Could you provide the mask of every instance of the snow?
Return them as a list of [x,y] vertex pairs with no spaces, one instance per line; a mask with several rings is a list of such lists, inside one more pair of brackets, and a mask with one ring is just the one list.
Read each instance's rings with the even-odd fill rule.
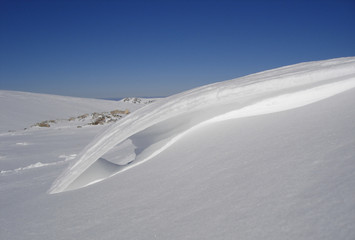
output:
[[[308,94],[301,91],[301,96],[293,95],[296,100],[304,95],[311,96],[302,104],[307,104],[338,93],[354,87],[355,73],[354,58],[348,58],[294,65],[249,76],[206,86],[169,97],[137,111],[108,129],[94,140],[79,154],[76,162],[56,180],[51,189],[51,194],[73,189],[70,185],[98,159],[117,145],[131,137],[140,141],[141,136],[135,137],[134,134],[145,134],[144,130],[155,125],[156,130],[150,131],[148,139],[155,139],[143,144],[132,144],[142,152],[133,165],[140,164],[154,157],[180,138],[185,131],[217,115],[221,114],[248,106],[245,112],[249,113],[250,104],[260,101],[267,101],[266,106],[275,101],[270,95],[276,96],[306,89],[327,85],[325,96],[314,97],[319,89],[313,90]],[[169,119],[168,128],[162,134],[161,130]],[[281,106],[285,109],[294,108],[286,104]],[[154,150],[149,149],[149,154],[144,150],[150,147],[154,145]],[[289,99],[292,103],[301,104],[293,99]],[[168,131],[173,131],[170,136],[166,136]],[[183,122],[178,116],[183,116]],[[125,170],[132,168],[131,164]],[[335,88],[328,84],[335,84]],[[157,143],[164,146],[157,147]],[[210,113],[206,113],[206,107]],[[276,108],[281,104],[276,104]],[[87,182],[84,186],[91,183]]]
[[68,97],[44,94],[21,92],[0,90],[0,108],[2,112],[0,116],[0,133],[3,132],[12,131],[27,128],[36,123],[42,121],[56,119],[62,119],[79,116],[80,115],[89,113],[111,111],[117,109],[123,110],[128,109],[134,111],[143,106],[147,101],[145,98],[140,105],[140,102],[131,103],[133,101],[111,101],[95,99],[80,98]]
[[[160,100],[130,114],[110,126],[89,126],[81,128],[34,128],[24,131],[0,133],[0,239],[225,239],[355,239],[355,174],[355,123],[355,76],[355,58],[341,58],[331,60],[298,64],[268,71],[233,80],[206,86]],[[61,175],[54,185],[70,176],[78,175],[68,187],[54,194],[47,193],[53,182],[63,171],[70,174]],[[83,157],[90,148],[98,157],[85,169],[81,168],[90,158]]]

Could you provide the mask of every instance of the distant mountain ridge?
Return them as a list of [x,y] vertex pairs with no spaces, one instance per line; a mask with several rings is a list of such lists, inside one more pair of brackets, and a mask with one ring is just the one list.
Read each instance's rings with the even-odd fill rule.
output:
[[127,109],[132,112],[144,106],[148,102],[153,100],[129,98],[129,100],[125,101],[117,101],[98,99],[82,98],[54,95],[35,93],[14,91],[0,90],[0,133],[10,131],[22,129],[26,128],[36,123],[48,120],[65,119],[85,114],[90,114],[96,112],[107,112],[115,110],[125,110]]
[[101,98],[97,98],[103,100],[119,101],[127,98],[131,98],[146,99],[159,99],[167,97],[165,96],[141,96],[137,97],[115,97]]

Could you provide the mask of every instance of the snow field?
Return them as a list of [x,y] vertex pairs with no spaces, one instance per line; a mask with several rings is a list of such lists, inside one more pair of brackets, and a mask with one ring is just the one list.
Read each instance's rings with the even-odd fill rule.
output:
[[[235,80],[218,83],[192,90],[149,105],[110,126],[97,126],[57,128],[34,128],[24,131],[0,133],[0,171],[10,171],[0,174],[0,239],[22,240],[73,239],[97,240],[130,239],[180,240],[184,239],[303,240],[346,240],[355,239],[355,163],[355,117],[354,58],[342,58],[325,61],[298,64],[255,74]],[[76,169],[82,171],[62,192],[55,194],[46,193],[60,173],[69,169],[70,176],[75,176]],[[85,152],[89,149],[98,156],[84,171],[81,159],[95,158]],[[115,141],[111,146],[106,143]]]

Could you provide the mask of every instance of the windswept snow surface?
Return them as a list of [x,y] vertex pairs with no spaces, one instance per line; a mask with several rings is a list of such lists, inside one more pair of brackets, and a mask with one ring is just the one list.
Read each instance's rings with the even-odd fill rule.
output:
[[[131,140],[137,155],[131,164],[123,168],[118,168],[118,172],[127,170],[156,156],[194,127],[214,121],[218,121],[233,116],[244,117],[286,110],[305,105],[324,99],[355,87],[355,58],[343,58],[324,61],[297,64],[251,75],[244,77],[205,86],[169,97],[136,112],[114,125],[91,142],[78,156],[76,162],[65,171],[54,183],[50,190],[52,194],[81,187],[93,183],[80,180],[81,184],[75,183],[85,171],[90,168],[93,163],[102,157],[116,146],[124,141]],[[100,165],[96,164],[90,172],[100,171]],[[94,181],[102,180],[114,174],[110,170],[108,175]],[[148,139],[142,142],[142,138]]]
[[[355,107],[355,90],[354,86],[355,58],[343,58],[326,61],[298,64],[200,88],[153,103],[129,115],[110,127],[100,126],[89,126],[81,128],[32,128],[26,131],[19,131],[0,134],[0,219],[0,239],[22,240],[73,239],[97,240],[128,239],[142,240],[146,239],[171,240],[189,239],[296,240],[351,240],[355,239]],[[70,173],[57,181],[65,180],[67,176],[73,176],[92,155],[83,158],[89,148],[98,156],[65,190],[56,194],[47,194],[48,189],[61,172]]]

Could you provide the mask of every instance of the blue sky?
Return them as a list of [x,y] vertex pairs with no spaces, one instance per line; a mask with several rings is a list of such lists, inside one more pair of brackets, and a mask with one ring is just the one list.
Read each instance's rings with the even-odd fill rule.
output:
[[321,60],[338,57],[355,56],[355,0],[313,1],[262,0],[238,1],[217,0],[137,1],[89,1],[68,0],[58,1],[32,1],[0,0],[0,89],[97,98],[136,96],[166,96],[206,84],[230,79],[273,68],[306,61]]

